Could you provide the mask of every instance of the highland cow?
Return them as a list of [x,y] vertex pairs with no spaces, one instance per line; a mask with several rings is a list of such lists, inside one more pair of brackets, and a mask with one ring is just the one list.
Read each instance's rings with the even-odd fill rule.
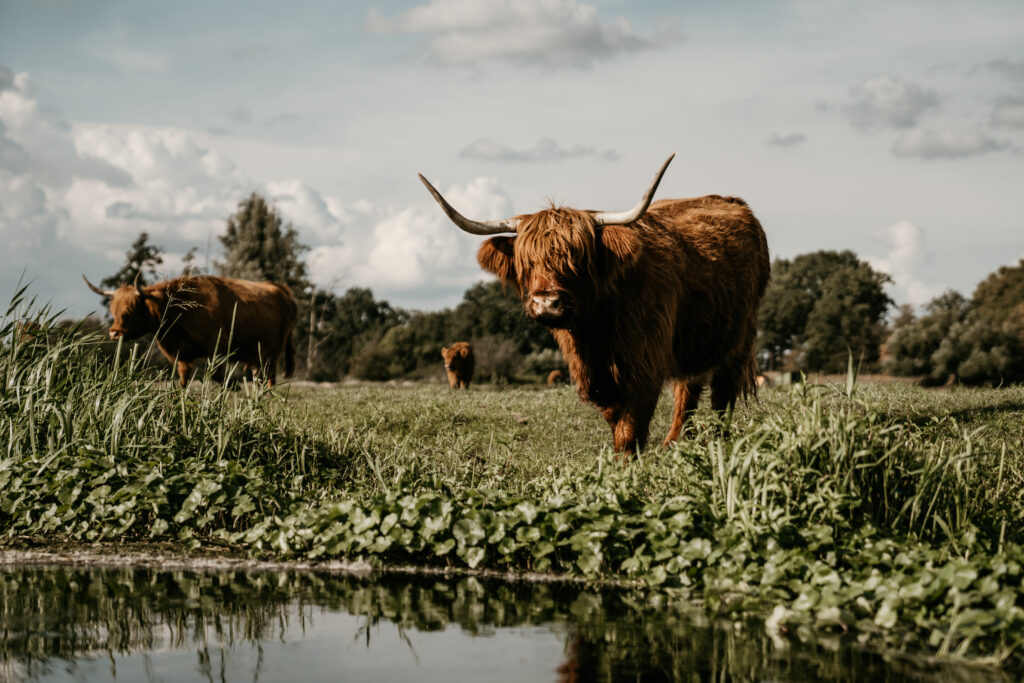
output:
[[443,347],[441,351],[448,380],[451,389],[467,389],[472,379],[475,362],[471,344],[467,342],[456,342],[450,347]]
[[160,351],[176,365],[181,385],[185,386],[198,360],[221,354],[239,362],[251,373],[265,373],[271,386],[276,382],[277,361],[283,353],[286,377],[294,373],[295,355],[292,334],[298,308],[288,285],[272,282],[260,282],[211,276],[186,276],[141,287],[136,276],[134,284],[106,290],[93,286],[83,274],[86,283],[93,292],[110,298],[110,310],[113,320],[109,333],[109,338],[131,340],[149,333],[154,334]]
[[769,279],[770,263],[764,231],[746,203],[737,198],[712,195],[698,198],[651,201],[672,156],[668,158],[638,205],[622,212],[585,211],[553,206],[536,213],[501,220],[473,221],[456,212],[425,178],[419,176],[447,216],[464,231],[479,235],[515,234],[488,238],[479,248],[478,259],[480,266],[520,292],[527,316],[551,330],[569,366],[570,376],[582,400],[594,403],[611,426],[615,451],[634,452],[646,445],[650,422],[664,382],[674,380],[674,414],[665,445],[675,441],[705,386],[710,384],[712,408],[720,412],[732,407],[737,399],[756,391],[755,343],[758,307]]

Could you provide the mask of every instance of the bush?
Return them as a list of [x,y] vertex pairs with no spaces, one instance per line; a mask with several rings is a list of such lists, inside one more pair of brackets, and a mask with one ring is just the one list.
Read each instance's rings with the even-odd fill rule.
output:
[[526,374],[545,375],[555,369],[566,371],[567,367],[559,349],[544,349],[539,351],[529,353],[524,357],[520,366],[520,372]]
[[515,341],[491,335],[477,339],[472,342],[475,360],[475,374],[479,381],[488,381],[499,384],[506,383],[511,379],[514,371],[521,366],[523,358],[517,351]]
[[397,375],[393,366],[393,354],[389,349],[385,348],[378,338],[367,342],[358,350],[352,359],[350,367],[350,374],[357,379],[376,381],[385,381],[391,379]]

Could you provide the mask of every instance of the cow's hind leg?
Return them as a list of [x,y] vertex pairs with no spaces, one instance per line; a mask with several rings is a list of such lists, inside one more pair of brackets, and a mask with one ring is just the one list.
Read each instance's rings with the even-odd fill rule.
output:
[[[735,405],[738,398],[749,390],[745,384],[743,368],[732,368],[722,367],[715,371],[711,384],[711,405],[721,418],[725,418],[727,411],[731,412]],[[724,433],[728,435],[728,426]]]
[[268,359],[266,365],[266,375],[269,386],[273,386],[276,384],[277,370],[277,365],[278,357],[275,355],[271,355]]
[[689,416],[697,407],[699,398],[704,386],[698,381],[681,381],[676,382],[674,386],[674,404],[672,424],[663,445],[667,446],[677,440]]
[[734,407],[739,393],[735,383],[731,377],[724,377],[716,373],[711,385],[711,403],[713,410],[721,413]]

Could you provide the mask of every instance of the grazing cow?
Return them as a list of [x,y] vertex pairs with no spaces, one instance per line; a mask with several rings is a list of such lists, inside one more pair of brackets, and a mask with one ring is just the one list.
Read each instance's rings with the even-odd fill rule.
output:
[[581,398],[596,404],[611,427],[615,450],[633,452],[645,445],[653,412],[665,379],[673,379],[675,406],[666,444],[676,440],[705,385],[710,383],[712,407],[720,412],[734,405],[737,398],[756,391],[755,343],[758,307],[769,279],[770,264],[765,232],[747,205],[741,199],[712,195],[699,198],[650,201],[672,157],[668,158],[639,203],[632,210],[620,212],[585,211],[553,206],[538,213],[485,222],[470,220],[455,211],[421,174],[420,178],[449,218],[464,231],[480,235],[515,234],[488,238],[477,253],[480,266],[520,292],[527,316],[552,330]]
[[134,283],[110,290],[96,288],[82,275],[92,292],[111,298],[110,307],[113,323],[109,330],[109,338],[130,340],[148,333],[155,333],[158,346],[166,358],[176,363],[181,385],[185,386],[198,360],[229,352],[232,358],[252,372],[265,372],[271,385],[275,383],[277,360],[284,353],[286,377],[294,372],[295,356],[292,334],[298,309],[288,285],[272,282],[259,282],[211,276],[185,276],[147,286],[139,285],[137,276]]
[[443,347],[441,351],[450,388],[455,389],[468,389],[473,374],[475,362],[471,344],[467,342],[456,342],[450,347]]
[[546,380],[547,386],[552,387],[557,385],[564,381],[563,371],[557,369],[551,371],[548,375]]

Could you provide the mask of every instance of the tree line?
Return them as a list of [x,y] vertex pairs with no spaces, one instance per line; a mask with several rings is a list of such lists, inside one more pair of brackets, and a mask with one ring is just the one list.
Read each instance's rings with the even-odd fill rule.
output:
[[[760,308],[759,361],[763,370],[844,372],[851,353],[865,370],[920,377],[931,383],[959,382],[971,384],[1024,381],[1024,260],[989,275],[969,299],[951,289],[925,305],[919,315],[908,303],[897,307],[884,290],[891,280],[851,251],[820,251],[772,262],[772,278]],[[303,376],[315,381],[333,381],[346,377],[370,380],[416,379],[439,374],[441,346],[462,340],[473,341],[479,380],[488,381],[535,380],[563,364],[551,334],[525,317],[517,294],[495,281],[473,284],[456,307],[430,312],[403,310],[375,297],[370,289],[355,286],[340,294],[316,287],[309,279],[298,234],[260,194],[254,193],[240,203],[219,237],[224,259],[214,262],[211,274],[248,279],[281,281],[291,287],[300,308],[294,336]],[[128,250],[123,267],[102,281],[103,287],[116,287],[137,277],[146,285],[156,278],[163,252],[144,231]],[[201,274],[192,248],[184,259],[184,274]]]

